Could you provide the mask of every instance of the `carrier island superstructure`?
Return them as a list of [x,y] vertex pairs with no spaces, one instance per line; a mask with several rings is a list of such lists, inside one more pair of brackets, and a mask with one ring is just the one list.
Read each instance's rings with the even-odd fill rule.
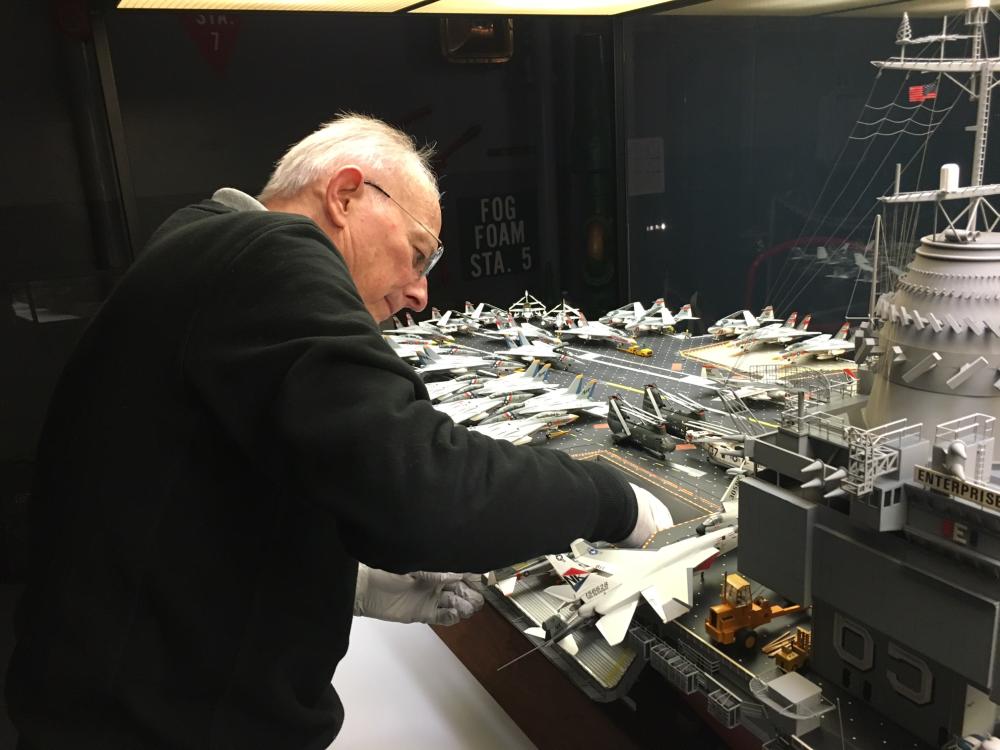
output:
[[[987,24],[998,16],[986,0],[967,1],[963,28],[915,38],[905,18],[897,38],[900,56],[873,64],[882,69],[936,74],[941,83],[958,85],[977,103],[971,178],[961,187],[955,164],[942,167],[939,190],[909,192],[896,191],[880,199],[887,204],[924,201],[935,205],[935,231],[923,238],[906,272],[876,306],[873,319],[856,333],[856,359],[861,363],[857,392],[816,399],[816,391],[792,396],[776,431],[747,441],[746,452],[759,469],[740,486],[740,573],[813,611],[812,672],[907,729],[932,747],[956,747],[964,735],[995,733],[1000,701],[1000,483],[994,462],[995,429],[1000,412],[1000,233],[995,231],[1000,217],[988,199],[1000,193],[1000,185],[984,185],[991,92],[996,85],[1000,58],[988,54]],[[948,56],[960,44],[972,51],[966,58]],[[932,50],[931,56],[909,54],[918,47]]]

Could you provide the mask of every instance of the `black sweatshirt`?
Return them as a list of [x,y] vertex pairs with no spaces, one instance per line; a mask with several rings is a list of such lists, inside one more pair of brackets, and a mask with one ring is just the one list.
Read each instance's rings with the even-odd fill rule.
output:
[[565,548],[576,537],[617,540],[629,534],[636,521],[635,502],[623,481],[601,466],[573,461],[558,451],[517,447],[472,433],[431,408],[419,377],[388,348],[363,304],[340,254],[314,223],[301,215],[236,210],[206,200],[177,212],[160,228],[86,331],[56,388],[39,449],[37,488],[32,507],[32,575],[17,614],[18,642],[8,675],[8,709],[24,740],[37,748],[325,749],[340,728],[344,709],[329,682],[348,645],[358,561],[390,571],[482,571]]

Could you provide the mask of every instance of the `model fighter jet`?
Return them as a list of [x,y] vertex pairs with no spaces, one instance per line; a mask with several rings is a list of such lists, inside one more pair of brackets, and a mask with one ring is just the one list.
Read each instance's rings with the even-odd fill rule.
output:
[[566,353],[562,345],[554,345],[538,341],[530,342],[522,331],[516,341],[507,338],[508,349],[499,353],[505,356],[516,357],[533,361],[539,359],[560,369],[569,369],[575,359]]
[[475,305],[470,301],[466,301],[462,316],[464,319],[472,321],[480,326],[496,325],[507,319],[509,314],[507,310],[485,303],[481,303]]
[[774,313],[772,306],[766,306],[757,318],[748,310],[744,309],[716,321],[713,325],[708,327],[707,332],[713,336],[718,337],[738,335],[759,328],[762,324],[775,321]]
[[519,417],[538,415],[543,413],[560,412],[587,412],[601,417],[606,416],[607,408],[605,404],[591,399],[597,380],[591,380],[584,386],[582,373],[569,384],[565,390],[546,393],[537,396],[525,402],[512,411]]
[[473,373],[468,373],[455,379],[424,383],[431,401],[442,401],[456,396],[478,391],[486,381],[492,382],[496,377],[489,378]]
[[469,429],[495,439],[510,442],[516,445],[523,445],[547,440],[566,434],[565,427],[578,419],[578,414],[543,414],[528,418],[492,421],[488,424],[477,424]]
[[529,321],[533,319],[541,319],[545,316],[547,309],[544,303],[532,295],[526,290],[524,296],[512,303],[509,309],[509,313],[517,320]]
[[625,326],[626,330],[631,333],[639,332],[644,333],[672,333],[677,324],[686,320],[697,320],[698,318],[693,315],[690,304],[685,304],[675,315],[668,309],[662,298],[657,300],[653,307],[646,311],[632,322]]
[[807,341],[787,346],[780,356],[784,359],[812,356],[819,360],[836,358],[855,348],[854,343],[847,340],[851,325],[845,322],[835,335],[821,334]]
[[477,395],[497,395],[513,393],[538,392],[555,389],[559,386],[546,381],[552,365],[535,359],[525,372],[516,372],[483,382]]
[[598,319],[601,324],[623,327],[635,321],[636,319],[636,304],[641,308],[641,303],[635,302],[609,311]]
[[562,602],[569,613],[567,617],[557,615],[547,620],[543,628],[529,628],[525,633],[555,643],[572,655],[580,648],[573,633],[593,623],[609,645],[617,645],[624,639],[640,598],[645,599],[664,624],[689,611],[693,601],[692,570],[709,562],[719,554],[721,545],[731,544],[737,533],[736,527],[727,526],[703,535],[686,538],[655,550],[633,550],[598,548],[581,539],[572,544],[572,556],[549,556],[549,561],[563,580],[563,584],[546,588],[545,593]]
[[519,340],[522,336],[530,341],[535,342],[539,341],[554,345],[561,345],[562,341],[557,335],[544,329],[527,322],[516,324],[511,315],[507,314],[505,318],[497,321],[495,330],[482,329],[478,333],[487,338],[496,339]]
[[483,367],[496,364],[498,358],[494,355],[483,356],[463,354],[440,354],[435,351],[429,345],[416,355],[420,364],[415,371],[422,377],[436,373],[444,374],[449,372],[458,373],[466,372],[471,368]]
[[530,394],[509,394],[505,396],[482,397],[437,403],[433,405],[435,409],[447,415],[457,424],[462,424],[470,421],[479,422],[491,416],[495,409],[516,405],[530,398]]
[[443,340],[449,337],[440,329],[427,323],[417,323],[410,312],[406,312],[405,315],[406,324],[404,325],[397,316],[391,317],[395,327],[390,329],[386,329],[382,331],[383,335],[388,336],[396,336],[419,337],[436,340]]
[[554,328],[557,332],[571,325],[581,314],[580,310],[567,304],[564,299],[560,304],[547,311],[542,321],[543,326]]
[[607,341],[619,346],[635,346],[637,343],[635,339],[599,322],[589,322],[581,313],[576,326],[569,327],[562,331],[562,337],[574,337],[585,340],[592,340]]
[[798,326],[795,325],[797,313],[793,312],[783,324],[773,324],[765,325],[741,335],[737,341],[737,345],[744,351],[748,351],[758,344],[786,344],[800,339],[817,336],[818,332],[807,330],[811,320],[811,315],[806,315]]

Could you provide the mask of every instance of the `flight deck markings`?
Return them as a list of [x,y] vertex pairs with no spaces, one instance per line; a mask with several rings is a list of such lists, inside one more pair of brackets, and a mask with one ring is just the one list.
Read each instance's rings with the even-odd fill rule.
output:
[[609,381],[605,381],[605,385],[639,394],[645,393],[643,390],[624,385],[623,384],[613,383]]
[[674,462],[672,463],[670,468],[683,472],[694,478],[700,478],[704,476],[706,472],[686,466],[682,464]]

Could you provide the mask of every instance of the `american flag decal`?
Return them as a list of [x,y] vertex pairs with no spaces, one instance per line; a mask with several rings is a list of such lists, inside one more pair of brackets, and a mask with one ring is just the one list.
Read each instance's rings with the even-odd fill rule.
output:
[[930,84],[911,86],[908,89],[908,101],[911,103],[921,103],[925,101],[937,98],[937,83],[930,83]]

